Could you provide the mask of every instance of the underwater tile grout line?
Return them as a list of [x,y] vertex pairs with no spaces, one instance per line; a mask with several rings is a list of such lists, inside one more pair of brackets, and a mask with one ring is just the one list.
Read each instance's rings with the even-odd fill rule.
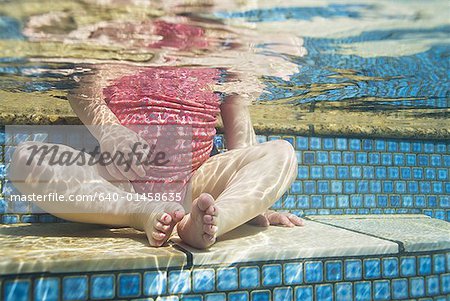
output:
[[[313,220],[316,222],[320,223],[337,228],[345,230],[354,232],[356,233],[365,235],[384,240],[396,243],[398,246],[398,253],[400,254],[406,251],[403,243],[401,241],[390,239],[369,233],[367,233],[346,227],[336,225],[329,223],[325,222],[327,221]],[[307,217],[304,218],[306,219],[311,220]]]

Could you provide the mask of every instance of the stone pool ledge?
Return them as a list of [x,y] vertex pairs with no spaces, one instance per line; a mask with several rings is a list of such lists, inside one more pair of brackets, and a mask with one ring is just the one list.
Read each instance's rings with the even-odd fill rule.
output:
[[[291,105],[263,103],[250,106],[250,112],[256,133],[313,136],[332,136],[398,138],[419,139],[431,139],[435,140],[450,139],[450,121],[447,117],[450,109],[424,109],[402,110],[402,113],[385,111],[381,112],[364,111],[360,112],[351,110],[351,103],[340,102],[331,104],[327,103]],[[81,122],[72,110],[64,95],[59,95],[51,97],[37,93],[26,94],[29,99],[21,99],[21,94],[0,91],[0,125],[18,125],[22,124],[37,125],[60,124],[81,124]],[[222,123],[220,117],[217,125],[219,132],[222,132]]]
[[244,225],[225,235],[210,250],[200,251],[183,244],[175,237],[168,246],[157,249],[148,247],[143,233],[127,228],[112,229],[100,226],[74,223],[0,225],[0,300],[39,300],[43,296],[56,300],[66,300],[152,298],[156,300],[221,300],[312,300],[312,294],[321,300],[345,300],[349,298],[360,300],[384,300],[429,297],[435,300],[445,300],[445,295],[450,293],[450,224],[422,215],[359,215],[345,216],[307,216],[304,227],[288,228],[276,227],[260,228]]

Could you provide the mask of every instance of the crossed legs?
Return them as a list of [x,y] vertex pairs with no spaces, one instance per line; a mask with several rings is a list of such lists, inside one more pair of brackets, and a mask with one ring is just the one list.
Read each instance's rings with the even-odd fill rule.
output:
[[235,149],[209,158],[194,174],[191,180],[193,201],[191,212],[182,219],[177,228],[179,236],[187,243],[198,248],[206,248],[215,242],[216,237],[229,231],[265,212],[289,187],[297,174],[297,161],[293,147],[285,140],[276,140],[239,149]]

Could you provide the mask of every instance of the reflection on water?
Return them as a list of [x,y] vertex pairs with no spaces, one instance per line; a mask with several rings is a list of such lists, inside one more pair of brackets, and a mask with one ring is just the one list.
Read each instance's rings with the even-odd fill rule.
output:
[[227,94],[240,94],[252,103],[279,104],[298,106],[320,103],[322,110],[397,112],[408,110],[410,114],[427,115],[436,118],[448,118],[449,98],[448,80],[450,23],[448,18],[446,0],[397,2],[387,1],[282,1],[150,1],[62,1],[56,6],[49,1],[36,2],[23,0],[3,3],[0,9],[0,92],[3,96],[1,102],[9,102],[10,93],[22,93],[25,102],[27,93],[34,93],[59,101],[64,100],[68,91],[74,88],[78,79],[87,70],[96,68],[92,64],[115,62],[151,66],[167,66],[218,67],[227,71],[228,77],[213,88]]

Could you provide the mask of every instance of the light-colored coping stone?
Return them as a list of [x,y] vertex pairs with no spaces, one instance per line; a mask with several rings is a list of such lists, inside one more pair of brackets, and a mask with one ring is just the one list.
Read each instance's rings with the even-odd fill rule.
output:
[[264,228],[247,225],[243,225],[219,238],[216,244],[207,250],[197,250],[182,243],[179,239],[175,238],[173,240],[192,254],[193,265],[231,264],[238,262],[245,262],[283,260],[323,257],[390,254],[398,252],[398,244],[385,240],[326,225],[312,221],[306,221],[304,226],[291,228],[273,226]]
[[374,236],[380,238],[398,242],[403,247],[405,252],[416,252],[450,249],[450,223],[423,215],[376,215],[356,216],[344,216],[334,215],[332,216],[310,216],[310,220],[318,221],[328,225],[336,226],[345,229]]
[[150,249],[145,233],[128,228],[112,229],[95,225],[75,223],[42,223],[40,224],[26,224],[4,225],[0,226],[0,274],[16,274],[38,272],[68,272],[105,271],[127,269],[134,269],[179,267],[187,264],[187,255],[171,246]]

